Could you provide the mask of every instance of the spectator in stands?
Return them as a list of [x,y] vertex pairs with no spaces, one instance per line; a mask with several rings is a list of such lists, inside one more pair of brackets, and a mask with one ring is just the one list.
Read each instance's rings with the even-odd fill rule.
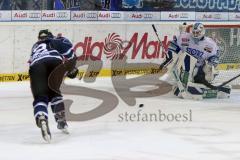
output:
[[69,0],[63,0],[63,2],[64,2],[67,9],[74,10],[100,10],[102,9],[101,0],[75,0],[67,1]]
[[0,10],[11,10],[11,2],[8,0],[0,0]]
[[41,10],[41,0],[12,0],[11,7],[12,5],[12,10]]
[[107,10],[110,10],[111,3],[110,5],[111,0],[105,0],[104,3],[104,7],[103,8]]
[[61,10],[65,9],[65,8],[64,4],[62,0],[54,0],[54,10]]
[[[100,0],[0,0],[0,9],[3,10],[48,10],[61,10],[65,9],[76,10],[102,10],[102,1]],[[109,8],[111,0],[106,0],[106,4],[105,7]]]

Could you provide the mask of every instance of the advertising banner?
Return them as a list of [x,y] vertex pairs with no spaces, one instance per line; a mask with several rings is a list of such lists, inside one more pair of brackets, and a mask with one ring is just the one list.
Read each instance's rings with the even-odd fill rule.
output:
[[[40,22],[29,23],[25,22],[20,24],[16,23],[10,27],[6,24],[0,24],[1,34],[0,42],[3,44],[0,46],[0,50],[6,51],[7,54],[3,54],[0,60],[0,64],[5,68],[0,67],[0,73],[12,73],[27,72],[28,68],[28,61],[32,46],[37,40],[37,36],[40,29],[48,29],[55,35],[60,33],[70,39],[73,43],[77,55],[81,61],[84,61],[90,59],[94,61],[99,60],[103,61],[103,69],[109,69],[113,60],[127,56],[128,63],[161,63],[163,59],[170,40],[172,40],[173,36],[179,33],[177,23],[168,24],[162,23],[160,24],[156,23],[155,25],[158,31],[159,36],[162,42],[162,46],[159,42],[152,28],[152,23],[120,23],[113,22],[113,23],[104,24],[100,22],[94,24],[70,22],[63,23],[61,22],[52,24],[52,22],[48,22],[44,23]],[[11,42],[15,41],[15,43]]]
[[125,12],[125,17],[124,19],[128,21],[159,21],[161,20],[160,16],[161,18],[160,12]]
[[186,11],[207,12],[239,12],[240,10],[240,1],[236,0],[164,0],[160,1],[152,0],[123,0],[118,2],[119,10],[128,11]]
[[229,20],[232,21],[240,21],[240,12],[229,12]]
[[12,20],[15,21],[41,21],[41,11],[37,11],[31,10],[33,11],[27,10],[13,10],[12,13]]
[[120,21],[124,20],[124,12],[112,11],[99,11],[98,14],[98,20],[103,21]]
[[98,20],[98,12],[96,11],[71,11],[71,20],[74,21],[94,21]]
[[205,21],[227,21],[228,19],[228,12],[196,12],[196,20]]
[[[173,10],[175,10],[184,11],[182,10],[188,11],[211,12],[227,12],[229,7],[229,6],[233,6],[233,5],[237,7],[238,3],[237,5],[236,0],[201,0],[187,0],[189,1],[183,0],[175,0],[175,4]],[[236,2],[232,2],[234,1]]]
[[195,20],[195,12],[172,12],[164,11],[166,12],[161,12],[161,20],[171,20],[169,21],[176,20],[187,20],[185,21],[191,20]]
[[11,21],[11,18],[12,14],[11,16],[11,11],[0,11],[0,21]]
[[70,11],[66,10],[43,10],[42,13],[42,20],[51,21],[66,21],[70,20]]

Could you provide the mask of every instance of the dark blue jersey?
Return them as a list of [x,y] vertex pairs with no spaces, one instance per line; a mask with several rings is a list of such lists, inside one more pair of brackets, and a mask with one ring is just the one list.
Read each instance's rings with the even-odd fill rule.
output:
[[75,57],[74,51],[73,50],[73,46],[72,44],[67,38],[63,37],[59,37],[51,39],[51,43],[52,47],[56,49],[65,59],[69,60]]
[[64,59],[70,60],[71,59],[75,57],[75,55],[73,51],[73,46],[71,42],[67,39],[63,37],[60,37],[56,38],[50,38],[43,41],[36,42],[33,46],[31,56],[29,62],[31,66],[37,62],[44,61],[55,58],[63,60]]
[[30,66],[31,66],[38,62],[45,61],[52,59],[58,59],[63,60],[63,58],[56,49],[52,48],[50,42],[51,44],[51,40],[50,39],[46,39],[48,40],[40,41],[35,43],[32,48],[32,52],[29,60]]

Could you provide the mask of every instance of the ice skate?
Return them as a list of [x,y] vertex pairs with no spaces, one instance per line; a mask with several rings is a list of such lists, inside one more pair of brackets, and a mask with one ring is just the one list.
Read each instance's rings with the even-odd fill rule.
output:
[[67,121],[58,121],[57,124],[58,122],[57,127],[57,128],[63,132],[63,133],[68,134],[69,134],[68,127],[68,126],[66,122]]
[[46,116],[43,116],[43,115],[39,117],[38,122],[39,120],[38,125],[41,129],[42,136],[45,141],[49,143],[50,143],[51,139],[51,135],[48,124],[48,120],[44,117]]
[[68,134],[69,134],[68,127],[65,116],[65,113],[64,112],[60,112],[55,114],[55,118],[57,123],[57,128],[63,132],[63,133]]

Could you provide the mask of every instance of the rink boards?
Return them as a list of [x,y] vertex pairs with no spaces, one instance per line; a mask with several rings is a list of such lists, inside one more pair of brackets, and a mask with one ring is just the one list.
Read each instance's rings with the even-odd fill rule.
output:
[[[173,39],[173,36],[179,34],[179,22],[164,22],[154,23],[158,31],[158,34],[162,42],[162,47],[160,44],[152,28],[152,22],[70,22],[8,22],[0,24],[0,48],[1,52],[0,65],[0,81],[20,81],[29,79],[28,73],[28,60],[31,53],[31,47],[37,40],[38,31],[42,29],[48,29],[56,35],[59,33],[68,38],[73,42],[74,48],[81,64],[79,76],[92,76],[85,73],[87,66],[83,64],[88,61],[93,69],[96,64],[101,64],[101,68],[97,70],[93,70],[92,74],[96,74],[99,76],[104,76],[132,74],[154,73],[156,68],[151,66],[156,66],[162,62],[164,57],[164,50],[166,50],[169,44],[169,41]],[[218,67],[225,70],[230,67],[239,67],[235,64],[223,64]],[[138,65],[134,67],[128,67],[132,64],[137,64],[147,66],[148,63],[150,67],[138,67]],[[118,71],[113,66],[117,64],[119,60],[122,64]],[[218,24],[220,23],[209,22],[205,24]],[[122,60],[126,57],[126,61]]]

